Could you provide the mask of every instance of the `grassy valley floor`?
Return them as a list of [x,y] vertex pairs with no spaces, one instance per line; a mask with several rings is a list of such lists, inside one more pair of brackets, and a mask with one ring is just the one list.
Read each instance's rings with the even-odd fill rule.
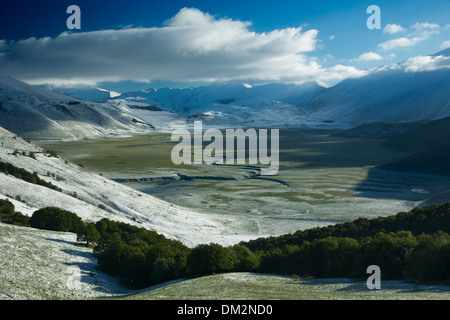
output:
[[[35,142],[45,148],[55,151],[64,158],[131,187],[175,204],[207,213],[235,214],[244,217],[258,217],[258,225],[251,227],[263,234],[279,234],[351,220],[361,217],[370,218],[395,214],[402,211],[408,211],[430,198],[446,191],[450,183],[450,178],[379,171],[371,169],[397,158],[403,153],[383,147],[380,139],[334,137],[334,130],[282,129],[280,133],[280,170],[276,176],[258,176],[259,166],[197,165],[175,166],[171,160],[171,150],[177,144],[170,141],[170,133],[157,133],[118,139],[108,139],[68,142]],[[272,230],[275,225],[278,230]]]

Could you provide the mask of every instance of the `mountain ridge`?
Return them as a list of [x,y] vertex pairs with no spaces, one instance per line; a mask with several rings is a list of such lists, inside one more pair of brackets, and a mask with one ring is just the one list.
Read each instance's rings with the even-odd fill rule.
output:
[[242,124],[269,125],[271,117],[274,125],[285,126],[316,126],[333,125],[348,128],[374,122],[395,123],[436,120],[450,116],[450,48],[431,55],[414,57],[398,63],[369,70],[367,75],[355,78],[348,78],[329,88],[322,83],[313,81],[300,84],[271,83],[260,85],[233,82],[229,83],[214,83],[210,85],[184,89],[170,88],[153,89],[124,93],[109,101],[121,101],[127,104],[137,103],[162,109],[183,116],[203,118],[213,124],[223,122],[230,124],[237,123]]
[[86,101],[26,84],[15,79],[0,75],[0,125],[5,127],[27,138],[38,139],[81,139],[111,135],[130,134],[155,130],[171,130],[178,127],[190,127],[195,120],[203,121],[205,126],[230,127],[327,127],[347,129],[370,123],[407,123],[421,121],[431,121],[450,117],[450,50],[446,49],[433,55],[410,58],[400,63],[371,70],[368,75],[356,78],[349,78],[331,87],[316,81],[306,82],[302,84],[271,83],[260,85],[233,82],[212,84],[193,88],[175,89],[171,88],[151,89],[120,94],[104,89],[94,88],[95,93],[100,93],[105,99],[100,102]]
[[146,126],[141,123],[133,122],[133,116],[112,105],[88,102],[44,89],[35,87],[10,77],[0,75],[0,125],[26,138],[50,140],[55,139],[61,140],[90,138],[104,135],[125,133],[132,131],[146,130]]
[[[189,109],[182,111],[186,114],[192,114],[196,112],[207,113],[231,112],[232,107],[246,107],[267,110],[263,105],[275,108],[281,105],[296,106],[304,116],[292,111],[295,120],[302,124],[313,125],[328,123],[334,123],[349,127],[374,122],[383,122],[392,123],[436,120],[450,116],[450,47],[431,55],[414,57],[390,66],[384,66],[370,70],[366,76],[346,79],[331,87],[325,87],[322,83],[310,82],[299,85],[274,83],[252,87],[244,91],[244,86],[240,84],[240,91],[232,94],[219,85],[211,85],[208,90],[215,89],[220,99],[204,101],[183,105]],[[153,99],[152,103],[157,104],[158,91],[148,93]],[[178,91],[171,90],[171,94],[176,95]],[[190,89],[191,93],[201,89]]]

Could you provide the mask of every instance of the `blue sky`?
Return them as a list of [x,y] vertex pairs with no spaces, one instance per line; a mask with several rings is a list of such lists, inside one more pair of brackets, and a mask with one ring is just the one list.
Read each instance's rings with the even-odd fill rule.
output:
[[[146,1],[142,0],[114,1],[27,1],[19,0],[12,3],[0,3],[0,72],[32,83],[70,86],[107,86],[113,90],[122,91],[167,85],[178,86],[192,85],[214,81],[266,81],[295,82],[319,80],[332,85],[348,76],[358,75],[363,70],[396,63],[416,56],[436,53],[450,44],[450,0],[424,1],[319,1],[269,0],[251,1],[242,0],[214,1]],[[67,15],[66,8],[74,3],[81,8],[81,30],[69,31],[66,26]],[[370,15],[366,13],[367,7],[373,4],[381,8],[381,30],[369,30],[365,24]]]

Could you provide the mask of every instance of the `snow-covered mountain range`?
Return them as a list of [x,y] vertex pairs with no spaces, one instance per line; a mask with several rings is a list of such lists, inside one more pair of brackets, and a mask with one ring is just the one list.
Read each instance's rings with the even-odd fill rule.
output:
[[450,48],[433,55],[412,58],[397,64],[370,70],[366,76],[344,80],[331,88],[319,82],[309,82],[301,84],[291,84],[273,83],[255,86],[238,83],[218,83],[194,88],[178,89],[164,88],[156,90],[151,89],[121,94],[98,88],[79,90],[68,94],[87,99],[81,99],[35,87],[5,76],[0,76],[0,125],[27,138],[38,139],[73,139],[156,130],[170,130],[176,127],[190,125],[196,120],[203,120],[205,125],[235,127],[331,126],[349,128],[372,122],[392,123],[436,120],[450,116]]
[[274,83],[264,85],[254,86],[248,84],[224,83],[215,83],[211,85],[192,88],[181,89],[163,88],[158,90],[152,89],[142,91],[126,93],[109,101],[128,105],[138,104],[169,111],[175,114],[184,115],[188,120],[200,119],[210,125],[245,126],[295,126],[304,122],[304,113],[300,108],[315,96],[326,90],[326,86],[317,82],[308,82],[301,85]]
[[433,120],[450,117],[450,48],[433,55],[409,59],[401,63],[373,70],[363,77],[347,79],[332,87],[314,81],[298,85],[276,83],[254,86],[248,84],[220,83],[195,88],[179,89],[163,88],[120,94],[97,88],[83,92],[78,91],[73,94],[97,101],[103,98],[102,102],[87,101],[33,86],[6,76],[0,76],[0,125],[26,138],[64,140],[158,130],[167,130],[191,124],[195,120],[203,120],[205,125],[226,126],[278,127],[289,126],[322,126],[353,127],[363,124],[376,122],[391,123]]
[[[113,105],[132,106],[144,111],[146,107],[160,109],[192,119],[201,119],[210,124],[218,125],[277,126],[319,126],[324,124],[345,127],[352,127],[366,123],[377,122],[393,123],[426,120],[434,120],[450,116],[450,48],[433,55],[412,58],[390,66],[385,66],[368,71],[366,76],[347,79],[331,87],[319,82],[309,82],[302,84],[291,84],[273,83],[255,86],[238,83],[215,83],[211,85],[193,88],[179,89],[166,88],[145,90],[125,93],[112,98],[109,96],[104,99]],[[90,88],[83,96],[89,96]]]
[[255,107],[272,104],[280,103],[298,106],[307,101],[320,92],[324,91],[327,86],[314,82],[309,82],[301,85],[274,83],[264,85],[254,86],[247,84],[239,84],[215,83],[211,85],[194,88],[180,89],[163,88],[158,90],[152,89],[144,91],[134,92],[122,94],[118,99],[126,99],[129,101],[137,101],[147,103],[155,106],[159,108],[182,114],[194,114],[198,112],[202,112],[221,107],[225,110],[227,106]]

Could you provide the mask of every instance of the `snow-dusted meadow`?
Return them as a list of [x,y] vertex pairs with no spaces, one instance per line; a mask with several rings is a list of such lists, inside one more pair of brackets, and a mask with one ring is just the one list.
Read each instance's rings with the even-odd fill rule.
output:
[[23,300],[78,300],[93,299],[132,292],[120,285],[118,280],[97,270],[96,261],[92,254],[92,249],[76,244],[76,234],[53,232],[15,226],[0,224],[0,300],[8,299]]
[[442,285],[421,285],[400,281],[382,281],[382,290],[371,291],[367,288],[365,280],[343,279],[310,279],[268,274],[240,273],[232,273],[228,274],[219,274],[200,278],[174,282],[154,287],[137,294],[125,297],[125,299],[140,300],[183,300],[187,299],[198,300],[331,300],[450,300],[450,286]]

